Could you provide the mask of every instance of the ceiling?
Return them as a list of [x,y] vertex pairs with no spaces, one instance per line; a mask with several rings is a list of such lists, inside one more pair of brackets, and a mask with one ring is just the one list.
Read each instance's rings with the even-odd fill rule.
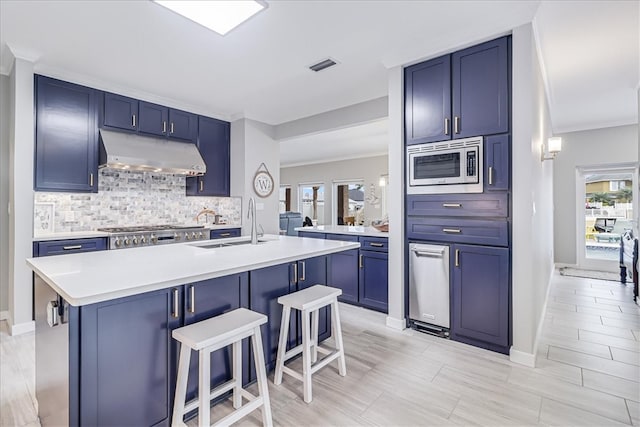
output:
[[[228,120],[244,117],[276,125],[387,95],[388,68],[428,58],[507,33],[512,29],[535,19],[546,76],[554,132],[602,127],[637,122],[637,88],[639,81],[639,7],[637,1],[392,1],[374,0],[348,1],[268,1],[268,8],[223,37],[148,1],[25,1],[1,0],[0,5],[0,72],[9,73],[10,55],[7,46],[18,55],[34,61],[36,72],[159,102]],[[332,140],[336,151],[324,157],[342,157],[338,148],[359,138],[379,138],[381,123],[375,122],[372,130],[364,126],[284,142],[292,151],[307,143],[306,152],[318,151]],[[317,74],[306,68],[328,56],[340,64]],[[379,145],[359,143],[365,148]],[[301,160],[289,159],[292,164]]]

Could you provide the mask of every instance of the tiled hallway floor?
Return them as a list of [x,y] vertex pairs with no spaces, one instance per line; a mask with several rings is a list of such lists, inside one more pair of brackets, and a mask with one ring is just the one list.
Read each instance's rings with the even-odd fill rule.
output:
[[[384,327],[385,315],[341,304],[342,321],[347,357],[348,376],[340,378],[334,365],[314,375],[312,404],[306,404],[301,400],[302,384],[286,375],[281,386],[269,385],[275,425],[378,425],[382,426],[461,425],[640,425],[640,309],[632,303],[631,289],[614,282],[560,276],[556,274],[552,283],[542,339],[538,351],[538,366],[534,369],[511,363],[506,356],[408,330],[399,332]],[[0,322],[1,353],[0,390],[0,426],[36,425],[33,391],[33,334],[9,338],[5,322]],[[230,405],[225,403],[212,408],[212,419],[217,419],[230,410]],[[262,422],[258,411],[239,423],[245,425],[258,425]],[[291,363],[296,369],[301,363],[297,360]],[[196,419],[188,423],[196,426]]]

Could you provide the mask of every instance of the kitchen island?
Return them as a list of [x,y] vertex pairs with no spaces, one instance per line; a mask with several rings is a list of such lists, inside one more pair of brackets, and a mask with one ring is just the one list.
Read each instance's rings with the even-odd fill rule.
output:
[[379,237],[386,238],[388,237],[388,232],[383,232],[378,230],[371,226],[362,226],[340,225],[318,225],[320,226],[306,227],[299,227],[295,228],[295,231],[306,233],[315,233],[338,234],[361,236]]
[[[315,284],[327,282],[327,255],[358,248],[358,243],[279,236],[265,236],[258,245],[247,244],[246,238],[209,241],[28,259],[27,263],[35,273],[36,361],[36,393],[42,425],[169,425],[175,384],[178,346],[171,338],[171,330],[244,306],[267,315],[270,321],[262,327],[266,366],[271,369],[275,361],[282,309],[277,303],[278,297]],[[212,353],[211,386],[216,386],[230,378],[230,352],[223,349]],[[255,372],[247,344],[243,344],[244,383],[252,382]],[[192,359],[187,396],[192,399],[197,393],[197,357]],[[325,309],[320,315],[320,340],[330,336],[330,317]],[[297,319],[293,318],[290,325],[291,345],[297,341]]]

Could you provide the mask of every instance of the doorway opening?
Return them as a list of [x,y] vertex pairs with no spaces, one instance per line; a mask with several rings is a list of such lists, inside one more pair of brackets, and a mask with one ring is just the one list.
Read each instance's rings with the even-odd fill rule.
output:
[[281,213],[291,211],[291,187],[288,185],[284,185],[279,187],[279,212]]
[[314,225],[325,225],[324,216],[324,184],[320,183],[314,183],[312,184],[303,184],[299,185],[299,207],[301,207],[301,213],[304,218],[309,217],[312,221]]
[[339,225],[362,225],[364,222],[364,205],[365,193],[363,180],[350,180],[348,181],[334,182],[334,202],[333,223]]
[[583,167],[577,169],[576,190],[577,216],[577,259],[579,268],[591,270],[597,270],[615,272],[619,271],[620,247],[621,237],[626,230],[632,229],[637,232],[638,206],[638,167],[634,165],[611,165],[613,166]]

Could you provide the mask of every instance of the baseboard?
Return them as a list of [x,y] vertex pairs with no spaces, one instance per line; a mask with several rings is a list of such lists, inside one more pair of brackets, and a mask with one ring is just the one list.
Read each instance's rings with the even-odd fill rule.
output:
[[31,322],[26,322],[14,325],[10,325],[10,327],[11,335],[14,336],[24,334],[31,332],[35,330],[35,322],[33,321],[29,321]]
[[533,362],[535,368],[535,360],[537,353],[538,347],[543,330],[547,307],[549,299],[550,291],[552,284],[553,276],[557,268],[558,268],[556,263],[553,269],[552,267],[548,280],[546,294],[537,328],[536,335],[534,343],[533,352],[534,358]]
[[536,356],[535,354],[527,353],[516,350],[511,347],[509,355],[510,361],[516,363],[530,367],[535,369]]
[[406,320],[404,319],[398,319],[388,316],[386,318],[386,326],[390,328],[398,330],[402,330],[406,329]]
[[2,310],[4,311],[0,311],[0,321],[4,320],[8,320],[9,318],[9,312],[6,310]]

